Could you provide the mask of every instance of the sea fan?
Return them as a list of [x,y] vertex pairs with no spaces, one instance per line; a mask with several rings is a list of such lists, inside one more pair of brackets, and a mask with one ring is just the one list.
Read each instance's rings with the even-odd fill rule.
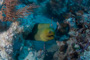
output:
[[[15,6],[18,5],[18,0],[5,0],[4,3],[3,8],[2,6],[2,11],[4,14],[5,15],[2,21],[16,21],[18,18],[23,17],[23,16],[31,14],[32,11],[33,13],[33,9],[38,7],[34,4],[29,5],[24,7],[24,8],[17,10],[16,10]],[[27,13],[28,11],[28,14]]]

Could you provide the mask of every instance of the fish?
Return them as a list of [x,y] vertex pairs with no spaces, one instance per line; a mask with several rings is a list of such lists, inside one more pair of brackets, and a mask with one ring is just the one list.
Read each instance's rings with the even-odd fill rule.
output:
[[42,41],[47,42],[45,41],[53,40],[55,35],[55,31],[54,28],[50,27],[50,24],[48,23],[44,24],[46,23],[42,23],[38,24],[35,24],[33,30],[32,28],[32,32],[26,37],[26,39],[31,40]]

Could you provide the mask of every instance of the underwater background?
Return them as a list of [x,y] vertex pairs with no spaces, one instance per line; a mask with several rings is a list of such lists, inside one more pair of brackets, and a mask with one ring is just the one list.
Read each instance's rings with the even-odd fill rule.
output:
[[0,60],[90,60],[90,0],[0,0]]

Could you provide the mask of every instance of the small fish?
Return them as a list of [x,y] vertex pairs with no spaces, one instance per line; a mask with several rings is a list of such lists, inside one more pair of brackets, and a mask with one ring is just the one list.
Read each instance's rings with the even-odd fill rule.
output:
[[50,24],[35,24],[34,29],[33,27],[32,33],[29,34],[26,39],[31,40],[44,41],[44,42],[54,39],[55,32],[53,28],[50,27]]

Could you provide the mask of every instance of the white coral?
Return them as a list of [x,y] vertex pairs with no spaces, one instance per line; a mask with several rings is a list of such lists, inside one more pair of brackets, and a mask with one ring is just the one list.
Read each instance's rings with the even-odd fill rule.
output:
[[86,60],[90,60],[90,46],[88,47],[89,51],[85,51],[83,55],[82,54],[81,59]]
[[[0,48],[1,52],[0,50],[0,56],[1,56],[0,60],[4,59],[11,60],[9,58],[13,59],[11,58],[13,57],[9,56],[10,55],[6,53],[9,52],[7,53],[11,53],[12,55],[13,49],[12,47],[10,49],[9,47],[10,46],[11,46],[14,44],[12,43],[14,39],[13,40],[13,36],[17,33],[17,31],[16,31],[19,24],[18,22],[13,22],[10,27],[7,31],[1,33],[0,36]],[[6,49],[5,47],[6,47],[7,47]],[[9,48],[8,50],[7,48]],[[18,33],[19,33],[20,32],[18,32]],[[7,52],[6,52],[6,51],[7,51]]]
[[43,52],[45,51],[41,50],[37,52],[35,51],[30,51],[26,58],[23,60],[28,60],[26,59],[31,60],[43,60],[44,59],[44,55]]

